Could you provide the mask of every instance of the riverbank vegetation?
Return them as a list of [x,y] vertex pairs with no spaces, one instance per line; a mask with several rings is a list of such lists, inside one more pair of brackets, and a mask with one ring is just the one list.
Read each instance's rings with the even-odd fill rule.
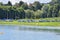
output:
[[13,20],[0,20],[0,24],[3,25],[26,25],[30,26],[28,25],[33,26],[53,26],[60,27],[60,18],[59,20],[60,17],[56,18],[52,19],[54,18],[47,18],[35,19],[25,19]]
[[6,4],[4,4],[0,2],[0,19],[34,19],[47,18],[60,17],[60,1],[58,0],[52,0],[51,2],[47,3],[40,3],[39,1],[35,1],[35,2],[28,5],[28,4],[22,1],[19,1],[21,2],[14,4],[16,5],[12,5],[12,4],[10,1]]
[[60,26],[60,0],[53,0],[48,3],[41,3],[38,1],[36,1],[33,3],[28,4],[22,1],[19,1],[21,2],[14,4],[16,5],[12,5],[12,4],[9,0],[7,4],[4,4],[0,2],[0,24],[8,24],[21,25],[33,25],[37,26],[35,25],[40,26]]
[[29,22],[31,23],[27,22],[19,22],[13,21],[15,22],[0,22],[0,25],[22,25],[33,26],[49,26],[60,27],[60,22]]

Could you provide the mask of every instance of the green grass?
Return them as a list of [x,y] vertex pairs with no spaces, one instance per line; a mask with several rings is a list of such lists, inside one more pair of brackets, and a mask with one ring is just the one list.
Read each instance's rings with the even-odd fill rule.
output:
[[[59,26],[60,28],[60,22],[18,22],[17,20],[13,20],[13,22],[6,21],[0,20],[0,24],[5,25],[26,25],[37,26],[54,26],[58,27]],[[60,17],[56,17],[58,18],[47,18],[35,19],[38,20],[43,20],[41,19],[50,20],[60,20]],[[26,18],[25,20],[27,20]]]
[[11,22],[5,22],[1,21],[0,24],[7,25],[27,25],[38,26],[60,26],[60,22],[19,22],[15,21]]

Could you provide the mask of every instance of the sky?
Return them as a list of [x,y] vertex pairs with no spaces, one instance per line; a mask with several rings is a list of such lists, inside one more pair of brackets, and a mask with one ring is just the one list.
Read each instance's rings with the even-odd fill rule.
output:
[[20,2],[18,1],[23,1],[29,3],[27,4],[32,3],[35,1],[39,1],[41,3],[46,3],[52,1],[50,0],[0,0],[0,2],[7,3],[9,1],[11,1],[12,4],[15,5],[13,4]]

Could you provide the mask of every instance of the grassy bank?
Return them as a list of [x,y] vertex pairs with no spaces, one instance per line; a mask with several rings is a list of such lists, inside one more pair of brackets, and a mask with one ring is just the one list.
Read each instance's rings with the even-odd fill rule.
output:
[[[0,20],[0,24],[5,25],[26,25],[39,26],[57,26],[55,27],[59,26],[60,28],[60,17],[55,17],[57,18],[46,18],[34,19],[30,20],[32,19],[26,19],[16,20],[8,21],[4,20]],[[38,20],[38,22],[37,22],[33,20]],[[22,21],[21,22],[21,20],[22,20]]]
[[2,22],[1,20],[0,24],[7,25],[27,25],[38,26],[60,26],[60,22],[19,22],[15,21],[11,22]]

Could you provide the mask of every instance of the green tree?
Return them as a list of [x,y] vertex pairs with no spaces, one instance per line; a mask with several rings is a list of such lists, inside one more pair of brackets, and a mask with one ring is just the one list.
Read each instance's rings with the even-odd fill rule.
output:
[[25,10],[28,9],[28,4],[27,3],[24,3],[24,5],[23,3],[21,7]]
[[43,16],[43,11],[42,10],[38,10],[34,12],[34,15],[35,19],[43,18],[42,14]]
[[35,9],[35,10],[39,10],[40,8],[40,11],[42,7],[42,3],[41,5],[39,1],[35,1],[33,4],[33,5]]
[[0,2],[0,6],[4,5],[2,4],[4,3]]
[[58,15],[60,18],[60,9]]
[[19,6],[23,5],[24,3],[25,2],[21,1],[19,2]]
[[29,4],[29,7],[27,7],[31,10],[35,11],[35,8],[33,4]]
[[53,5],[57,3],[60,4],[60,0],[53,0],[49,3]]
[[24,19],[25,17],[25,12],[23,8],[21,7],[16,9],[18,10],[18,11],[20,15],[20,19]]
[[49,9],[50,5],[48,4],[47,4],[42,7],[43,15],[42,14],[43,18],[49,17]]
[[9,6],[12,6],[12,4],[9,0],[7,5]]
[[33,15],[34,11],[32,10],[28,10],[30,9],[26,10],[25,11],[25,18],[31,19],[34,18],[34,13]]

